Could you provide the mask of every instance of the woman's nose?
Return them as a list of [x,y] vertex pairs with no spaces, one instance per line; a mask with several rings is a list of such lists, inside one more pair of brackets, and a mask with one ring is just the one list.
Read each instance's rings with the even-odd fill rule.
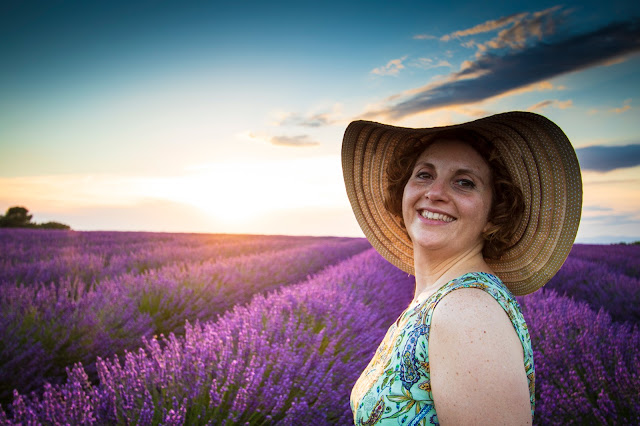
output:
[[435,179],[425,192],[425,197],[433,201],[439,201],[447,199],[447,188],[446,183],[441,179]]

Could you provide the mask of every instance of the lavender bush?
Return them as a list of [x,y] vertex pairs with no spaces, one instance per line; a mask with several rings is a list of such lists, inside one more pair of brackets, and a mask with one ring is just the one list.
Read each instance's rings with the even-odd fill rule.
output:
[[572,247],[571,257],[592,261],[606,265],[608,268],[616,270],[617,272],[636,277],[640,276],[640,249],[640,244],[629,245],[623,244],[616,244],[604,246],[600,245],[593,245],[577,244]]
[[640,246],[615,245],[607,246],[581,245],[574,245],[570,256],[557,274],[545,287],[587,303],[597,312],[601,307],[608,312],[615,321],[629,321],[635,323],[640,323]]
[[[139,274],[129,272],[113,278],[107,278],[88,289],[81,281],[60,281],[55,285],[32,284],[28,286],[3,285],[0,303],[0,401],[8,401],[14,388],[24,392],[41,388],[45,381],[59,383],[64,380],[66,366],[82,361],[91,380],[97,379],[95,360],[97,356],[106,357],[140,346],[140,338],[171,332],[181,335],[186,320],[210,320],[236,304],[248,301],[253,294],[302,280],[309,274],[370,247],[364,239],[328,239],[307,239],[307,244],[284,250],[263,250],[262,254],[239,256],[220,260],[170,263],[165,266]],[[281,247],[280,237],[275,237],[274,248]],[[258,246],[264,248],[259,240]]]
[[372,355],[389,324],[409,302],[412,292],[412,279],[382,260],[372,249],[297,285],[286,287],[267,296],[257,296],[247,306],[238,306],[217,321],[187,326],[184,337],[169,336],[144,340],[144,347],[135,352],[127,352],[123,359],[98,360],[99,386],[91,385],[79,363],[69,371],[67,385],[46,386],[42,398],[17,394],[12,405],[13,417],[10,421],[3,412],[5,424],[51,422],[78,424],[108,423],[163,424],[203,424],[208,422],[234,424],[347,424],[352,420],[348,402],[350,388]]
[[[197,254],[190,260],[181,262],[168,256],[156,264],[149,255],[149,267],[131,269],[99,276],[94,286],[80,287],[60,274],[54,286],[31,282],[19,288],[1,304],[0,371],[40,383],[33,394],[14,392],[13,401],[0,410],[0,424],[350,424],[352,420],[348,400],[351,387],[371,357],[388,327],[410,300],[414,280],[382,260],[372,249],[310,277],[306,276],[364,249],[364,240],[298,240],[287,248],[285,242],[274,251],[210,260]],[[531,332],[535,354],[537,401],[534,424],[640,424],[640,333],[637,322],[638,258],[632,246],[576,246],[558,275],[544,290],[519,298]],[[42,384],[52,365],[66,366],[67,383]],[[88,253],[108,253],[110,235],[104,234],[104,243],[88,244]],[[71,305],[73,320],[58,320]],[[62,353],[84,354],[75,359],[55,357]],[[190,244],[182,244],[194,248],[200,244],[195,236]],[[113,259],[117,254],[115,249],[102,259]],[[113,341],[99,350],[91,346]],[[129,242],[141,244],[142,234]],[[55,258],[55,249],[45,256]],[[30,253],[26,244],[22,253]]]
[[47,231],[28,229],[0,229],[0,286],[4,283],[12,285],[55,284],[67,282],[80,282],[89,287],[102,279],[128,273],[140,273],[173,263],[192,263],[221,260],[225,258],[295,247],[299,247],[324,241],[341,241],[336,238],[210,234],[164,234],[160,233]]
[[519,298],[529,327],[533,345],[536,370],[536,408],[535,423],[540,425],[555,424],[624,424],[635,425],[640,424],[640,332],[636,324],[611,322],[611,316],[602,309],[596,312],[583,302],[578,302],[549,290],[544,290]]

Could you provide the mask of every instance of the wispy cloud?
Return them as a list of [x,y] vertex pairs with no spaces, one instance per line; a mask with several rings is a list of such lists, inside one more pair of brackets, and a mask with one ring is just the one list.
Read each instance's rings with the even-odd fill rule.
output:
[[[512,47],[522,45],[526,39],[532,35],[536,35],[539,39],[544,35],[553,32],[554,22],[552,15],[562,8],[559,6],[533,13],[527,12],[518,13],[499,18],[494,20],[490,20],[466,29],[458,30],[440,37],[428,34],[418,34],[413,36],[413,39],[421,40],[430,39],[438,39],[445,42],[471,36],[492,32],[503,29],[494,40],[489,42],[491,47],[506,46]],[[469,40],[462,43],[465,47],[472,47],[477,46],[482,49],[484,45],[480,45],[473,40]]]
[[274,136],[260,133],[255,133],[250,131],[246,131],[237,135],[238,138],[253,141],[281,146],[296,147],[307,147],[319,145],[320,142],[313,140],[310,136],[305,134],[292,136],[288,135],[278,135]]
[[472,35],[493,31],[518,22],[523,21],[521,20],[530,14],[526,12],[511,15],[494,20],[490,20],[468,29],[456,31],[450,34],[445,35],[440,38],[441,41],[446,41]]
[[630,224],[636,224],[640,225],[640,211],[635,213],[623,214],[614,214],[608,213],[605,215],[600,215],[586,216],[582,217],[581,221],[586,224],[591,225],[609,225],[613,224],[617,225]]
[[338,123],[342,124],[345,119],[343,113],[343,105],[339,103],[335,103],[329,110],[326,109],[321,112],[316,112],[304,114],[296,112],[279,112],[275,114],[276,118],[271,124],[275,126],[298,126],[312,128],[324,127]]
[[403,63],[406,59],[406,56],[401,58],[390,60],[386,65],[376,68],[371,71],[371,74],[382,76],[396,76],[401,70],[405,68]]
[[273,124],[280,126],[284,125],[289,126],[298,126],[315,128],[329,125],[335,122],[330,113],[321,113],[309,115],[304,115],[296,113],[292,113],[285,116]]
[[444,67],[453,68],[453,65],[449,61],[443,60],[433,60],[435,59],[421,57],[410,61],[409,65],[416,68],[427,69],[431,69],[435,68]]
[[414,114],[438,108],[478,102],[554,77],[598,65],[640,51],[640,20],[633,20],[614,23],[590,32],[551,42],[539,42],[532,46],[510,50],[501,56],[487,51],[472,61],[467,61],[459,71],[450,75],[445,80],[411,91],[411,94],[402,96],[403,100],[394,104],[389,104],[383,109],[370,112],[367,116],[384,116],[394,119],[398,119]]
[[295,136],[274,136],[270,138],[269,142],[275,145],[297,147],[312,146],[319,145],[319,142],[312,140],[310,136],[306,135],[299,135]]
[[592,115],[603,114],[601,113],[610,114],[621,114],[626,112],[632,109],[631,103],[633,99],[626,99],[621,107],[615,107],[606,109],[592,108],[587,111],[587,114]]
[[546,36],[554,34],[558,25],[564,20],[564,14],[557,14],[561,7],[557,6],[545,10],[525,15],[511,26],[500,31],[496,37],[483,44],[479,44],[478,47],[480,53],[489,49],[499,49],[507,47],[514,49],[524,48],[530,41],[535,40],[540,41]]
[[598,145],[575,149],[582,169],[602,172],[606,172],[621,168],[634,167],[640,165],[640,144],[633,144],[621,146],[604,146]]
[[435,39],[439,39],[436,36],[427,34],[418,34],[413,36],[413,39],[419,40],[423,40],[428,39],[428,40]]
[[619,114],[623,113],[631,109],[631,99],[626,99],[628,100],[625,100],[622,107],[614,108],[610,110],[610,111],[614,113]]
[[569,108],[573,106],[572,100],[561,101],[559,100],[546,100],[538,103],[526,109],[532,111],[539,111],[548,107],[553,107],[561,109],[565,109]]

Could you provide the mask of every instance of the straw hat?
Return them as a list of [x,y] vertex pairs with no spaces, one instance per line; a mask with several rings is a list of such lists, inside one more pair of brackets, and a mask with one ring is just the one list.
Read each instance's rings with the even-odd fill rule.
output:
[[508,112],[453,126],[416,129],[397,127],[366,121],[353,121],[345,131],[342,148],[342,166],[347,193],[356,218],[366,237],[377,251],[393,264],[408,273],[414,275],[413,245],[399,219],[385,209],[383,202],[386,185],[386,167],[396,148],[411,139],[454,128],[463,128],[478,132],[497,147],[512,178],[522,191],[525,203],[525,212],[517,230],[515,243],[497,260],[487,259],[487,263],[515,296],[533,292],[548,282],[564,263],[572,247],[580,220],[582,200],[582,185],[579,164],[573,147],[561,129],[551,121],[537,114],[525,112]]

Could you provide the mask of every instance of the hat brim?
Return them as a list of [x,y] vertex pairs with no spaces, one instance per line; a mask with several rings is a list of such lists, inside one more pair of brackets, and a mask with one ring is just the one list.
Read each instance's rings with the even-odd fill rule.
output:
[[416,129],[399,127],[366,121],[354,121],[345,131],[342,148],[342,165],[347,194],[359,225],[374,248],[391,263],[408,273],[414,275],[413,245],[399,219],[386,210],[383,203],[387,180],[386,167],[396,148],[411,139],[423,137],[446,129],[463,128],[478,132],[496,146],[511,176],[524,195],[525,211],[517,230],[515,243],[497,260],[487,259],[487,263],[514,295],[524,295],[539,289],[552,278],[566,260],[575,239],[580,220],[582,201],[582,184],[579,164],[573,147],[561,129],[545,117],[530,112],[508,112],[453,126]]

